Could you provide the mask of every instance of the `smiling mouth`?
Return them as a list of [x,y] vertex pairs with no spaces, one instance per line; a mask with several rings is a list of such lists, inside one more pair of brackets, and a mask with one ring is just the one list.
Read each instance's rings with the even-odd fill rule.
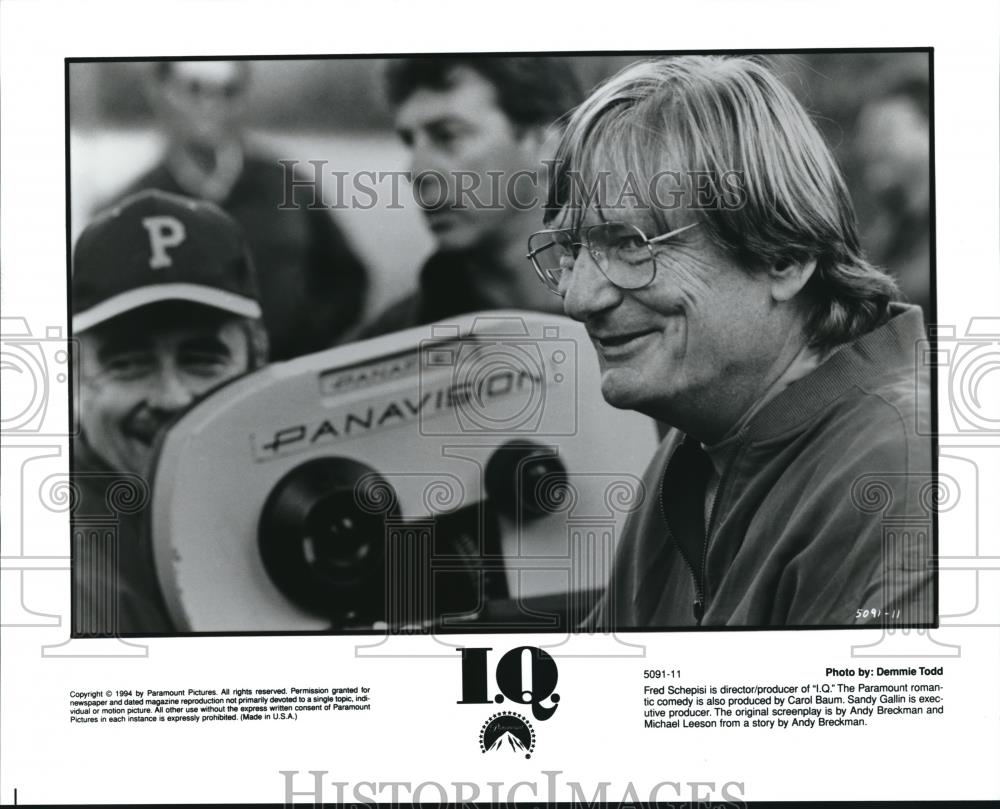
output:
[[133,419],[131,423],[127,424],[124,429],[124,433],[131,439],[136,441],[147,447],[152,446],[164,422],[157,419],[139,417]]
[[147,447],[151,446],[155,437],[155,433],[150,433],[133,429],[130,429],[125,432],[129,438]]
[[623,347],[628,345],[634,341],[651,334],[655,332],[655,329],[647,329],[630,332],[600,336],[593,335],[593,339],[601,349],[614,349]]

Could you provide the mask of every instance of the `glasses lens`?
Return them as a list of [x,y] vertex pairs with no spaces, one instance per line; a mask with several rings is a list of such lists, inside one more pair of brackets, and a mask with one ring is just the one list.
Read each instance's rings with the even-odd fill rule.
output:
[[556,231],[533,234],[529,240],[529,251],[543,280],[550,289],[557,292],[569,273],[572,269],[578,247],[574,244],[569,232]]
[[618,223],[603,223],[590,228],[587,233],[587,239],[598,260],[598,264],[612,283],[624,289],[636,289],[646,286],[652,281],[655,271],[653,251],[642,231],[633,225]]

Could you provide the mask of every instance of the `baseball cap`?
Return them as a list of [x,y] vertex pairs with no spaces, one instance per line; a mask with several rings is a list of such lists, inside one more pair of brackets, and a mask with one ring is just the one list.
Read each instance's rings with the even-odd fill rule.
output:
[[252,261],[243,234],[236,222],[213,203],[155,190],[144,190],[126,198],[98,216],[81,234],[74,249],[72,284],[73,331],[78,333],[138,307],[163,301],[189,301],[250,318],[260,318],[261,312]]

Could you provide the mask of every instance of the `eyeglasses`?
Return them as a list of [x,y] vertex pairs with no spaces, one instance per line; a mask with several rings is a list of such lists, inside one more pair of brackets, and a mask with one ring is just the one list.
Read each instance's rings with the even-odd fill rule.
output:
[[577,259],[580,248],[586,247],[602,274],[614,285],[624,290],[637,290],[648,286],[656,277],[655,246],[698,225],[694,223],[651,238],[647,237],[638,226],[625,223],[606,222],[593,225],[584,229],[580,238],[573,229],[554,229],[538,231],[529,237],[527,258],[531,261],[540,279],[549,290],[561,296],[566,294],[565,285]]

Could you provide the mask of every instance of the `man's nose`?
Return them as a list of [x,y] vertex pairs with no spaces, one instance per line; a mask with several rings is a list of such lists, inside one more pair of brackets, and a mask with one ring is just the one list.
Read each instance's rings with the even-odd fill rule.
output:
[[150,406],[156,409],[172,413],[188,407],[195,399],[195,393],[175,369],[167,368],[162,370],[156,379],[148,400]]
[[435,158],[433,151],[427,143],[418,137],[411,148],[410,158],[408,166],[415,196],[424,207],[439,207],[448,201],[448,179],[443,164]]
[[585,321],[601,311],[612,308],[620,303],[623,291],[610,282],[598,266],[587,247],[581,247],[575,261],[564,291],[564,311],[570,317],[579,321]]

